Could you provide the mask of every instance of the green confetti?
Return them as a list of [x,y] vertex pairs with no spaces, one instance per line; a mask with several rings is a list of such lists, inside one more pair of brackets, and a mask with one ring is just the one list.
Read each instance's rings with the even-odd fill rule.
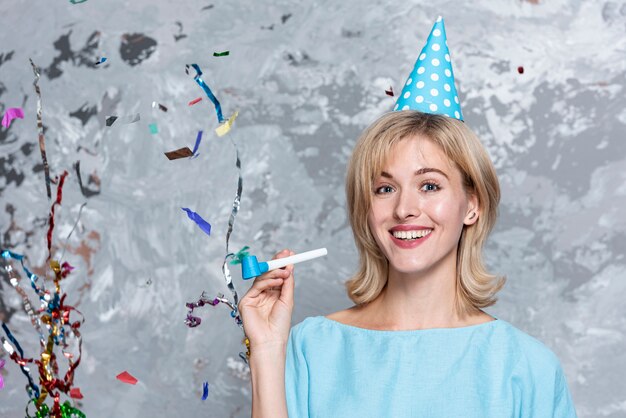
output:
[[157,134],[158,132],[158,128],[156,123],[153,123],[149,125],[150,130],[152,134]]
[[225,51],[223,52],[214,52],[213,55],[215,57],[227,56],[229,55],[229,51]]

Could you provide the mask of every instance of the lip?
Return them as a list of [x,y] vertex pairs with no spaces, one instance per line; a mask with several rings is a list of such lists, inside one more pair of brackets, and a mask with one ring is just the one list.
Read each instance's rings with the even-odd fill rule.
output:
[[397,225],[389,230],[390,232],[399,231],[411,231],[416,230],[435,229],[429,227],[413,225]]
[[[433,231],[421,239],[417,239],[413,241],[407,241],[399,239],[393,236],[393,233],[389,233],[394,244],[401,248],[406,249],[410,249],[415,248],[424,243],[434,232],[434,229]],[[430,228],[420,228],[423,229],[432,229]]]

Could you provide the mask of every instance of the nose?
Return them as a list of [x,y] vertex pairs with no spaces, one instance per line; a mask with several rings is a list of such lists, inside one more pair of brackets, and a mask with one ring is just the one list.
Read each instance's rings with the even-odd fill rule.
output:
[[407,191],[399,191],[396,195],[396,200],[394,210],[394,217],[399,220],[403,220],[408,218],[415,217],[419,216],[420,213],[418,200],[419,200],[417,196]]

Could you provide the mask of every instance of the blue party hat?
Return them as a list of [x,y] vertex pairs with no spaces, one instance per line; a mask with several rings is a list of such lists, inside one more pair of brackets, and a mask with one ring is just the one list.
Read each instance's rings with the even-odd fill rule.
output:
[[448,48],[443,18],[439,16],[432,29],[425,45],[416,62],[395,105],[394,110],[405,110],[409,109],[416,110],[426,113],[446,115],[463,121],[459,99],[455,85],[450,56]]

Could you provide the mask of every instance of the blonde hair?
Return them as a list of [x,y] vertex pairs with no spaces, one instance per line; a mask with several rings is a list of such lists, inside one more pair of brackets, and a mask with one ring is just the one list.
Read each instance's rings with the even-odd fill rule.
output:
[[481,212],[479,218],[473,225],[464,225],[459,242],[457,257],[455,308],[459,315],[477,313],[478,309],[494,305],[498,299],[494,296],[505,285],[506,277],[492,275],[485,268],[482,258],[483,246],[497,220],[500,189],[495,169],[485,149],[475,134],[462,122],[446,116],[423,113],[411,110],[389,112],[382,116],[364,131],[356,144],[348,166],[346,178],[346,191],[348,215],[359,254],[359,265],[357,273],[345,283],[349,298],[358,305],[374,301],[385,287],[388,279],[388,261],[376,243],[368,224],[368,215],[370,210],[373,182],[382,170],[392,147],[402,139],[415,135],[424,136],[436,143],[451,162],[461,173],[466,194],[476,194]]

